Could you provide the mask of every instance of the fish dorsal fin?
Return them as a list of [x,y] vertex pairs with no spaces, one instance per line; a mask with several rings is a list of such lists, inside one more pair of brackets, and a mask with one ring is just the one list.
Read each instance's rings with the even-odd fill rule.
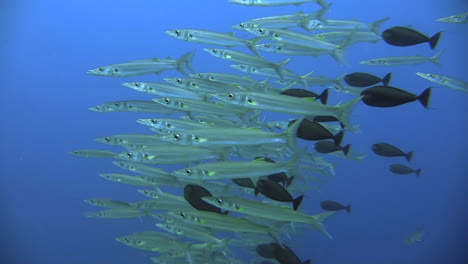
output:
[[226,35],[229,36],[234,36],[234,33],[232,32],[227,32]]
[[246,129],[255,130],[257,131],[262,129],[259,129],[261,128],[256,127],[250,127]]

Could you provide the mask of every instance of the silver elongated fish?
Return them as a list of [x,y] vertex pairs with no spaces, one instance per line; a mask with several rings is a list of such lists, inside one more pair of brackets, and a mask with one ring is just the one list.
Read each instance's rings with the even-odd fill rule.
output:
[[203,73],[189,74],[190,77],[193,78],[203,79],[227,84],[233,84],[241,86],[247,86],[247,87],[255,85],[258,81],[251,78],[252,77],[246,76],[241,76],[232,74],[224,73],[214,73],[211,72],[207,73]]
[[[195,78],[164,78],[165,81],[170,83],[173,85],[184,89],[190,91],[200,94],[206,94],[210,93],[227,91],[236,90],[246,90],[244,89],[240,89],[240,87],[235,85],[231,85],[214,81],[207,80]],[[185,98],[183,95],[179,97]],[[177,96],[172,96],[175,97]]]
[[303,98],[299,98],[278,94],[268,94],[248,92],[236,93],[213,94],[214,97],[220,100],[231,104],[253,109],[254,109],[291,114],[305,117],[324,116],[333,116],[347,127],[351,127],[350,116],[353,107],[360,101],[360,97],[358,97],[349,101],[344,104],[335,106],[325,105],[319,102]]
[[221,196],[217,197],[203,197],[202,200],[220,208],[240,213],[262,218],[266,218],[278,221],[297,222],[309,224],[332,240],[332,236],[327,232],[322,223],[328,217],[336,213],[337,212],[327,212],[316,215],[306,215],[286,207],[281,207],[276,205],[234,196]]
[[172,223],[168,223],[164,224],[156,224],[156,226],[171,233],[175,234],[179,236],[183,236],[192,239],[205,242],[212,242],[220,244],[224,242],[224,240],[218,238],[211,233],[208,229],[196,228],[195,226],[191,226]]
[[192,130],[179,132],[172,135],[162,136],[163,139],[176,144],[185,145],[204,146],[211,147],[215,146],[222,147],[250,146],[259,145],[279,145],[281,150],[287,147],[292,150],[296,149],[296,133],[302,121],[301,119],[284,132],[278,133],[267,132],[256,128],[252,129],[248,128],[215,128]]
[[205,163],[197,165],[174,171],[171,174],[179,178],[183,178],[203,180],[216,180],[237,179],[240,175],[244,178],[258,178],[260,177],[278,173],[285,173],[289,175],[294,175],[299,166],[297,159],[291,159],[290,161],[281,163],[273,163],[262,160],[246,161],[225,161],[210,163]]
[[160,145],[133,150],[121,153],[115,156],[115,158],[131,162],[147,164],[186,164],[194,162],[199,162],[205,160],[222,160],[227,154],[220,150],[213,150],[190,146],[181,146],[173,144],[168,145]]
[[107,199],[101,199],[97,198],[99,199],[88,199],[84,200],[85,202],[94,206],[104,207],[111,208],[131,208],[132,206],[130,203],[117,200]]
[[132,100],[128,100],[124,101],[118,101],[106,103],[96,106],[87,109],[96,112],[142,112],[151,113],[168,114],[172,114],[180,112],[173,109],[169,109],[153,102],[154,101]]
[[133,82],[131,83],[123,83],[122,85],[134,90],[156,96],[165,97],[177,97],[202,100],[204,96],[176,86],[160,83],[138,82]]
[[232,32],[226,33],[222,33],[208,30],[186,29],[175,29],[171,30],[165,31],[165,34],[177,39],[189,42],[196,43],[211,45],[215,45],[227,47],[245,46],[255,53],[255,50],[251,47],[260,40],[256,38],[248,40],[236,37],[234,35]]
[[137,122],[155,129],[161,132],[161,134],[166,134],[172,132],[182,131],[189,130],[204,128],[208,128],[214,126],[214,123],[202,122],[198,122],[193,120],[179,119],[166,119],[152,118],[150,119],[138,119]]
[[468,23],[468,12],[465,12],[465,13],[453,15],[450,16],[437,19],[436,21],[440,22],[451,23],[459,24],[464,23]]
[[134,207],[131,207],[127,208],[115,208],[107,209],[102,211],[94,212],[86,212],[84,215],[89,218],[134,218],[149,214],[147,213],[149,212],[142,211]]
[[99,176],[105,179],[115,182],[130,185],[145,187],[149,187],[156,186],[156,185],[144,179],[144,176],[133,176],[121,174],[113,173],[102,173],[104,174],[99,174]]
[[193,72],[191,65],[191,61],[194,54],[194,52],[190,52],[183,55],[178,59],[176,60],[168,58],[166,59],[160,59],[156,58],[131,61],[126,63],[122,63],[105,66],[90,70],[86,73],[92,75],[114,77],[128,77],[145,75],[150,74],[158,74],[164,71],[171,70],[177,70],[182,73],[186,74],[185,68],[186,68]]
[[440,66],[439,59],[445,50],[441,50],[433,56],[431,57],[425,57],[417,55],[413,56],[391,57],[378,58],[364,61],[362,61],[359,63],[365,65],[378,66],[390,66],[409,65],[420,64],[430,62],[436,65]]
[[349,45],[360,42],[370,42],[375,43],[383,39],[380,35],[374,32],[350,31],[333,31],[331,32],[327,32],[315,34],[312,36],[321,40],[338,45],[345,42],[349,42]]
[[[261,76],[269,78],[279,78],[275,71],[269,68],[261,68],[249,65],[241,64],[239,65],[231,65],[231,67],[235,69],[243,72]],[[309,85],[305,82],[305,78],[312,74],[314,72],[310,72],[304,75],[298,75],[288,70],[283,70],[283,78],[281,79],[282,83],[299,83],[306,87]],[[267,90],[273,92],[280,93],[282,90],[275,88],[271,89]],[[232,89],[231,92],[235,92]]]
[[256,6],[269,7],[276,6],[295,5],[299,5],[307,3],[316,3],[323,7],[327,6],[324,0],[229,0],[230,3],[233,3],[241,5],[250,6]]
[[342,30],[355,31],[353,30],[370,31],[377,33],[375,34],[380,34],[379,28],[382,23],[390,19],[389,17],[385,17],[387,18],[380,19],[376,21],[371,23],[367,23],[356,20],[328,20],[323,21],[317,20],[311,20],[306,26],[309,31],[318,30]]
[[98,142],[110,145],[115,145],[119,146],[126,147],[130,146],[130,149],[141,148],[141,147],[150,146],[156,145],[161,143],[158,135],[135,134],[120,134],[122,135],[117,135],[102,137],[94,140]]
[[246,29],[247,31],[260,37],[264,37],[275,41],[281,43],[286,43],[293,44],[297,46],[304,46],[310,49],[314,49],[331,55],[337,62],[341,62],[346,63],[346,60],[344,56],[344,49],[348,43],[344,43],[340,45],[336,45],[316,38],[312,36],[305,34],[289,30],[255,27],[257,28]]
[[449,77],[430,73],[426,73],[418,72],[416,74],[421,77],[427,80],[432,82],[452,89],[461,91],[466,92],[468,92],[468,83],[464,81]]
[[224,49],[203,49],[208,53],[213,56],[233,62],[237,63],[250,65],[265,68],[270,68],[274,70],[282,79],[283,77],[283,67],[292,59],[290,58],[285,60],[278,63],[269,62],[260,57],[236,51]]
[[105,150],[75,150],[68,153],[81,157],[92,158],[113,158],[118,154],[113,152]]

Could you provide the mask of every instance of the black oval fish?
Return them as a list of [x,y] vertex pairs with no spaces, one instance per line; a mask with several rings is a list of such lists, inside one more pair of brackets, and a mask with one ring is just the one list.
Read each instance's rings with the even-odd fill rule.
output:
[[282,91],[281,94],[290,96],[294,97],[303,98],[314,98],[318,99],[323,103],[321,104],[326,104],[328,99],[328,89],[326,89],[319,95],[311,91],[303,89],[287,89],[289,90]]
[[430,38],[422,33],[410,28],[397,26],[398,27],[393,27],[386,30],[382,33],[382,37],[386,43],[395,46],[410,46],[428,42],[431,48],[431,49],[435,49],[441,35],[441,31]]
[[239,178],[235,179],[232,179],[232,183],[233,182],[238,185],[242,187],[254,189],[255,187],[255,185],[250,178]]
[[415,101],[419,100],[422,105],[426,108],[428,108],[429,101],[431,93],[431,88],[428,88],[422,92],[419,96],[408,92],[401,89],[389,86],[373,86],[375,87],[368,88],[361,92],[362,100],[367,105],[375,107],[393,107]]
[[335,201],[329,200],[325,200],[320,203],[320,207],[325,210],[330,211],[346,210],[348,214],[350,213],[351,209],[351,205],[345,206]]
[[271,243],[270,242],[269,247],[272,253],[274,259],[278,261],[281,264],[309,264],[311,263],[310,259],[303,262],[300,259],[289,247],[283,244],[281,245],[277,243]]
[[401,164],[393,164],[391,165],[390,166],[390,171],[396,174],[409,174],[414,173],[418,176],[420,176],[421,172],[421,169],[416,169],[416,170]]
[[382,78],[382,79],[376,76],[367,73],[357,72],[356,72],[351,74],[347,74],[344,78],[345,81],[348,85],[356,87],[368,87],[377,84],[381,82],[386,86],[388,85],[391,79],[392,73],[389,73]]
[[[281,183],[284,187],[288,187],[292,182],[294,180],[294,176],[288,177],[287,173],[281,172],[279,173],[272,174],[267,176],[268,179],[278,183]],[[275,161],[267,157],[257,157],[254,159],[261,159],[268,162],[273,163],[275,163]]]
[[371,148],[374,153],[381,156],[388,157],[405,157],[409,163],[411,160],[414,152],[410,152],[406,153],[401,150],[395,146],[392,145],[387,143],[375,143],[377,144],[373,144]]
[[207,196],[212,197],[212,195],[208,190],[203,187],[199,185],[191,184],[187,184],[184,188],[184,197],[187,202],[194,208],[198,210],[203,211],[213,212],[221,214],[227,214],[228,212],[229,211],[222,212],[222,210],[221,209],[206,202],[201,199],[203,197]]
[[351,145],[349,144],[343,147],[331,141],[324,140],[316,143],[314,145],[315,150],[320,153],[326,154],[342,150],[345,155],[346,156],[349,152]]
[[[344,131],[341,131],[335,135],[330,132],[318,122],[309,120],[304,118],[301,124],[298,129],[296,136],[304,140],[309,140],[311,141],[329,139],[333,139],[336,144],[341,144],[342,139],[344,135]],[[289,121],[288,127],[294,124],[298,119]]]
[[278,183],[269,179],[267,180],[261,179],[257,181],[255,188],[255,195],[258,195],[258,193],[261,193],[272,200],[284,202],[292,202],[293,206],[293,210],[296,211],[303,199],[303,195],[298,196],[297,198],[293,198],[291,194],[282,186]]

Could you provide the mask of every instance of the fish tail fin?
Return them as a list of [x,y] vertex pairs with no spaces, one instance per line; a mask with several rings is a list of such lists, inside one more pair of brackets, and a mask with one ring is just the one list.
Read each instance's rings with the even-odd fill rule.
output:
[[291,150],[295,150],[297,149],[296,140],[297,135],[300,125],[301,125],[304,118],[302,118],[296,120],[293,125],[292,125],[284,132],[282,133],[285,133],[287,138],[287,145]]
[[341,145],[342,140],[344,136],[344,132],[343,130],[341,131],[334,136],[333,135],[333,139],[336,145]]
[[415,174],[419,177],[422,171],[422,169],[417,169],[416,171],[415,169]]
[[361,97],[357,97],[357,98],[351,100],[345,103],[346,104],[339,105],[340,111],[339,116],[337,119],[346,127],[351,127],[350,118],[351,113],[354,107],[361,99]]
[[431,92],[432,87],[429,87],[420,94],[417,98],[420,102],[425,108],[428,108]]
[[315,2],[323,8],[321,9],[325,8],[328,9],[329,5],[324,2],[324,0],[318,0]]
[[376,21],[371,24],[371,30],[375,33],[379,35],[381,34],[379,30],[381,24],[386,21],[390,19],[390,17],[386,17],[382,19]]
[[347,213],[349,214],[351,211],[352,206],[350,203],[347,207],[346,205],[346,209],[345,207]]
[[336,62],[345,64],[346,65],[348,64],[344,54],[344,47],[340,45],[340,46],[333,50],[331,54],[331,55],[335,60]]
[[350,150],[351,146],[352,145],[348,144],[346,146],[342,148],[342,150],[345,156],[347,156]]
[[299,196],[292,201],[293,205],[293,210],[296,211],[302,202],[302,201],[304,197],[304,195],[301,195]]
[[311,264],[311,260],[307,260],[302,263],[303,264]]
[[323,213],[311,216],[311,220],[310,223],[313,227],[326,236],[331,239],[333,239],[333,238],[328,232],[325,228],[323,224],[323,221],[327,219],[329,216],[333,215],[338,211],[328,211],[330,212],[325,212]]
[[325,89],[319,96],[318,98],[321,102],[323,104],[327,104],[329,92],[328,93],[328,89]]
[[283,72],[283,67],[293,59],[291,58],[289,58],[285,60],[274,64],[274,69],[275,71],[281,79],[284,79]]
[[435,49],[437,45],[440,38],[442,32],[438,32],[438,33],[431,37],[428,42],[429,42],[431,49]]
[[411,162],[413,155],[414,152],[412,151],[410,152],[408,152],[405,156],[408,162]]
[[389,84],[392,76],[392,75],[391,71],[390,73],[386,74],[382,80],[382,83],[386,86]]
[[192,67],[191,65],[193,56],[195,53],[195,51],[191,51],[193,52],[188,52],[182,55],[177,61],[177,70],[183,74],[187,74],[184,68],[186,68],[192,72],[195,72]]
[[431,62],[440,67],[441,65],[439,61],[440,56],[445,52],[445,48],[444,50],[442,50],[437,53],[432,57],[431,58]]
[[290,176],[292,177],[287,178],[285,186],[286,188],[290,186],[290,185],[293,181],[295,177],[294,176]]
[[247,48],[252,52],[259,57],[260,57],[256,48],[256,44],[263,39],[265,39],[262,37],[255,37],[251,39],[245,41]]

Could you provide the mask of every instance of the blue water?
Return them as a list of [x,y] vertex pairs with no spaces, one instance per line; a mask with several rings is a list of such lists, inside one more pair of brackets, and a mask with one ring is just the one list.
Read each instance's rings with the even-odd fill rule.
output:
[[[150,253],[130,248],[115,241],[115,237],[154,228],[148,219],[86,219],[82,213],[95,209],[82,201],[89,198],[142,199],[133,188],[109,182],[96,175],[105,172],[123,172],[106,160],[78,158],[66,152],[77,149],[106,148],[92,140],[107,135],[129,133],[146,133],[145,128],[135,123],[135,119],[152,115],[131,113],[93,113],[86,108],[110,101],[149,98],[119,85],[124,81],[136,80],[159,81],[161,77],[153,76],[126,79],[89,76],[85,71],[104,65],[154,57],[177,57],[186,52],[196,50],[193,67],[198,71],[222,71],[235,73],[226,61],[221,61],[201,51],[206,46],[174,40],[162,32],[166,30],[180,28],[194,28],[228,32],[231,25],[254,18],[300,11],[311,12],[317,9],[317,5],[309,4],[298,7],[257,8],[234,5],[222,0],[134,1],[110,0],[32,1],[3,1],[0,5],[0,24],[1,128],[0,132],[1,240],[0,262],[9,264],[90,263],[149,263]],[[351,215],[340,213],[325,223],[335,240],[329,240],[312,230],[294,236],[292,241],[286,241],[302,259],[312,259],[314,263],[327,264],[350,263],[411,264],[462,263],[466,257],[467,189],[466,120],[468,94],[435,85],[429,111],[416,102],[394,108],[381,109],[359,104],[353,113],[353,123],[361,125],[362,134],[346,134],[344,142],[352,144],[354,150],[365,152],[367,156],[361,163],[338,159],[330,159],[338,163],[336,177],[318,191],[307,193],[302,209],[309,213],[320,212],[319,202],[327,198],[354,205]],[[416,71],[437,73],[468,81],[466,45],[468,25],[447,24],[433,21],[438,18],[468,11],[467,0],[440,1],[436,0],[369,0],[355,1],[335,0],[326,17],[330,19],[356,19],[371,22],[388,16],[392,19],[384,23],[382,29],[398,25],[411,26],[430,35],[444,31],[438,49],[447,49],[441,60],[442,68],[429,64],[388,68],[359,65],[359,61],[377,57],[407,55],[433,56],[433,52],[427,44],[403,48],[390,46],[383,42],[354,44],[345,54],[350,66],[336,64],[330,57],[310,58],[295,58],[288,67],[295,72],[303,74],[314,70],[316,76],[338,77],[344,73],[367,71],[380,76],[393,71],[392,85],[418,94],[432,84],[416,76]],[[369,148],[375,142],[389,142],[415,153],[411,166],[423,169],[422,176],[390,174],[388,166],[403,159],[388,159],[374,155]],[[426,235],[421,243],[407,247],[402,242],[408,234],[419,228],[426,229]],[[335,103],[352,97],[331,91],[330,102]],[[160,76],[181,76],[176,72],[167,72]],[[285,57],[266,55],[276,62]]]

